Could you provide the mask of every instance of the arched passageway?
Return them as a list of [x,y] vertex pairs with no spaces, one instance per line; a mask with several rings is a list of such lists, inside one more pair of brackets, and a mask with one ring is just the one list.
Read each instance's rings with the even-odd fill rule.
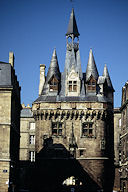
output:
[[[36,158],[35,169],[32,176],[32,182],[31,191],[35,192],[66,192],[70,191],[81,192],[85,191],[88,192],[95,192],[99,190],[100,188],[98,185],[89,175],[83,168],[79,161],[72,157],[72,156],[68,150],[61,144],[53,144],[51,141],[50,145],[44,145],[44,148],[38,154]],[[75,178],[74,184],[68,185],[67,184],[71,178],[71,177]]]

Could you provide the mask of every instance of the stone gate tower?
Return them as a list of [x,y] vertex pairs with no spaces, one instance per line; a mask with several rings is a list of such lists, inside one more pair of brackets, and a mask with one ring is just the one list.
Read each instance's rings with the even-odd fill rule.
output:
[[72,10],[66,35],[67,44],[65,64],[64,72],[60,72],[57,57],[56,50],[54,49],[47,75],[45,77],[45,65],[40,65],[40,75],[39,96],[35,102],[34,102],[32,107],[36,124],[36,171],[35,175],[38,183],[36,186],[36,190],[41,191],[59,191],[64,190],[68,191],[72,187],[74,187],[76,191],[83,191],[83,189],[88,192],[102,190],[108,192],[112,191],[113,181],[113,111],[113,94],[114,90],[111,81],[106,64],[104,68],[103,75],[99,76],[92,50],[90,49],[86,73],[82,73],[81,67],[79,47],[79,34],[73,9]]

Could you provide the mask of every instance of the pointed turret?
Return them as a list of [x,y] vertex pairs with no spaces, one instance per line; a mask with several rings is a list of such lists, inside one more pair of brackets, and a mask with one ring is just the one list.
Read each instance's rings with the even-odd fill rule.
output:
[[47,94],[49,91],[49,83],[52,78],[55,77],[58,82],[60,81],[61,74],[59,68],[57,56],[56,51],[56,49],[54,49],[50,65],[48,71],[46,78],[46,83],[45,81],[44,87],[42,93],[43,94]]
[[86,80],[87,82],[92,75],[94,79],[97,80],[99,75],[98,72],[95,62],[93,54],[92,49],[90,49],[88,62],[86,72]]
[[51,61],[48,71],[46,79],[46,82],[48,82],[51,78],[53,75],[59,80],[60,78],[60,72],[58,62],[56,51],[56,49],[54,49]]
[[79,34],[76,22],[74,11],[74,10],[73,8],[70,16],[69,24],[68,25],[68,29],[66,35],[67,36],[72,35],[73,33],[74,37],[77,37],[81,34]]
[[107,82],[108,86],[109,89],[114,90],[112,84],[108,71],[107,66],[105,63],[103,74],[103,77],[105,77]]

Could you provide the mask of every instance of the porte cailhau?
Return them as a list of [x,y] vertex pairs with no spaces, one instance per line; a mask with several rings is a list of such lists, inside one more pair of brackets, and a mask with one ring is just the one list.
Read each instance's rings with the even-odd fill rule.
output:
[[85,62],[85,72],[82,72],[81,66],[79,46],[79,33],[74,12],[74,8],[72,10],[69,21],[68,29],[66,35],[66,42],[67,42],[64,72],[60,72],[57,56],[56,49],[54,49],[50,65],[48,69],[47,75],[45,75],[45,65],[40,65],[40,73],[39,96],[33,103],[32,109],[36,125],[35,140],[35,144],[36,158],[35,163],[37,168],[35,175],[37,183],[35,188],[39,190],[42,188],[46,191],[56,191],[62,189],[68,189],[69,183],[75,183],[74,187],[77,191],[84,190],[88,192],[102,190],[108,192],[112,191],[114,176],[114,136],[113,113],[113,95],[114,91],[106,64],[104,67],[103,75],[99,75],[92,50],[90,49],[87,67]]

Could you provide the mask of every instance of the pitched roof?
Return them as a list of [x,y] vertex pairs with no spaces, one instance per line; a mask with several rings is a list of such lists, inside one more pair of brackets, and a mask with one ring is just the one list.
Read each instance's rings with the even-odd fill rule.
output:
[[96,80],[97,80],[99,75],[98,72],[95,62],[93,54],[92,49],[90,49],[88,62],[86,72],[86,81],[88,81],[91,76],[92,75],[95,79]]
[[79,34],[76,22],[74,11],[73,7],[72,10],[72,12],[71,13],[69,22],[68,27],[68,29],[66,35],[75,34],[73,35],[77,37],[81,34]]
[[105,63],[103,74],[104,77],[106,78],[108,86],[110,89],[114,90],[114,88],[113,88],[111,80],[108,72],[107,65]]

